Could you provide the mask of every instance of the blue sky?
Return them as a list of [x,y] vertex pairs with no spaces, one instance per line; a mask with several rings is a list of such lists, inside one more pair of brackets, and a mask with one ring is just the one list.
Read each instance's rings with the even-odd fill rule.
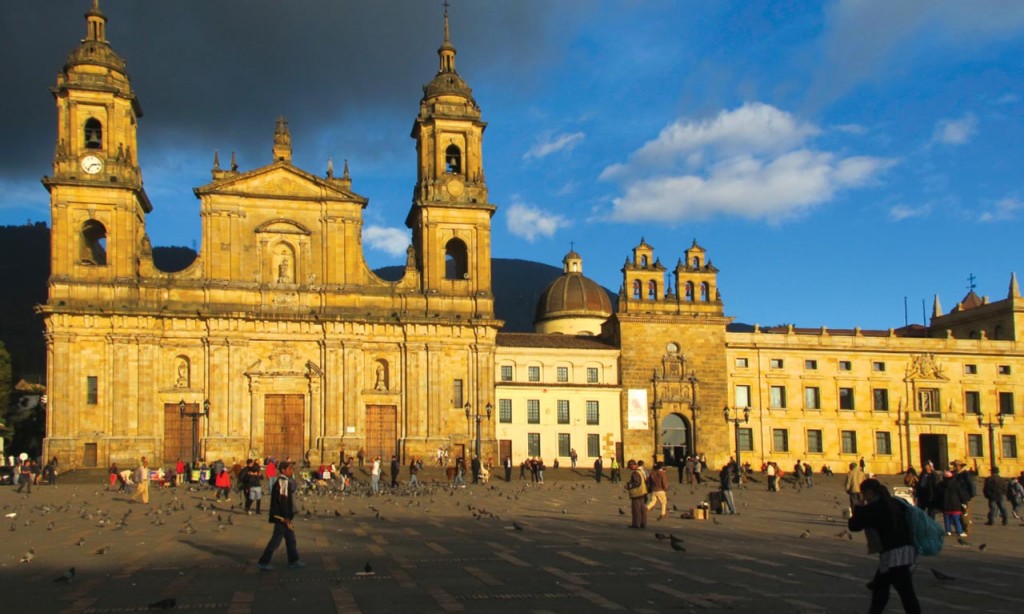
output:
[[[572,242],[584,258],[584,273],[611,289],[620,287],[622,262],[643,236],[670,269],[695,238],[720,270],[719,284],[728,314],[748,323],[877,328],[903,325],[906,296],[910,322],[919,322],[937,293],[947,311],[967,292],[968,275],[976,276],[978,294],[1004,298],[1011,271],[1024,272],[1018,247],[1024,207],[1021,161],[1024,150],[1024,2],[935,0],[735,1],[453,1],[449,10],[458,71],[473,88],[486,120],[485,169],[493,204],[493,257],[532,259],[557,266]],[[197,203],[191,188],[208,183],[213,151],[236,152],[242,171],[269,163],[275,117],[285,114],[292,130],[295,164],[322,175],[330,158],[349,161],[355,191],[371,199],[365,214],[365,256],[371,267],[402,263],[410,235],[403,225],[415,177],[415,149],[409,134],[423,86],[436,72],[442,20],[440,2],[417,0],[355,1],[189,0],[161,3],[103,0],[112,47],[125,58],[142,107],[139,155],[154,211],[146,221],[154,245],[191,245],[201,237]],[[13,59],[1,108],[9,121],[8,146],[0,156],[0,224],[49,219],[48,196],[37,180],[49,172],[56,121],[49,89],[67,54],[83,35],[86,0],[4,3],[0,52]]]

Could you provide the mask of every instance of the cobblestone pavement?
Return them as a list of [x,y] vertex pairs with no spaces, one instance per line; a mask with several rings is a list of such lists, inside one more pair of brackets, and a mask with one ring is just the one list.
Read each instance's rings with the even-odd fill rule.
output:
[[[658,522],[652,512],[647,530],[628,530],[628,502],[620,484],[596,483],[581,473],[549,470],[546,485],[499,481],[452,491],[441,485],[430,486],[417,495],[305,496],[296,530],[305,570],[287,570],[283,545],[275,556],[276,571],[262,572],[254,564],[271,531],[265,516],[250,516],[226,503],[213,504],[212,492],[153,488],[150,505],[132,504],[127,496],[90,483],[35,487],[29,497],[5,486],[0,491],[4,538],[0,544],[0,587],[4,612],[142,612],[174,599],[174,609],[233,613],[330,612],[588,612],[608,610],[647,612],[722,610],[769,612],[865,612],[870,598],[865,586],[877,559],[867,554],[863,536],[843,533],[841,478],[819,479],[816,488],[769,493],[757,482],[735,491],[740,514],[696,521],[679,517],[706,497],[712,486],[670,486],[670,517]],[[1011,517],[1010,527],[974,525],[963,545],[949,537],[942,555],[923,559],[914,581],[926,612],[1024,612],[1020,584],[1024,527]],[[682,539],[683,552],[654,535],[668,532]],[[73,566],[76,573],[70,582],[53,581]],[[939,583],[930,568],[957,578]],[[888,611],[903,611],[894,592]],[[427,470],[425,482],[441,478],[437,470]]]

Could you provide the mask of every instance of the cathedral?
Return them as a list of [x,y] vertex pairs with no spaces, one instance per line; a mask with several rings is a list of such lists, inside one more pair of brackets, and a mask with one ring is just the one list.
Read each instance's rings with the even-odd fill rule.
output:
[[121,59],[106,40],[106,18],[95,0],[86,16],[86,36],[68,57],[54,88],[58,134],[51,174],[43,179],[51,201],[51,272],[48,301],[38,309],[46,325],[48,407],[44,453],[69,467],[129,463],[143,454],[161,465],[194,458],[233,460],[269,456],[327,462],[362,451],[368,456],[431,457],[439,450],[494,459],[536,457],[566,465],[573,450],[585,467],[598,458],[678,460],[701,452],[715,468],[733,457],[756,466],[773,459],[786,469],[798,460],[839,469],[865,458],[870,471],[892,473],[930,461],[943,467],[956,459],[984,469],[997,463],[1005,474],[1024,469],[1017,450],[1024,364],[1024,300],[1012,275],[1006,299],[992,301],[971,292],[947,314],[936,299],[930,324],[883,331],[743,327],[727,316],[709,252],[694,239],[667,267],[643,238],[625,259],[616,305],[583,271],[583,256],[571,250],[537,305],[534,333],[503,333],[491,287],[491,204],[482,161],[484,120],[471,88],[457,71],[446,11],[437,72],[426,85],[413,123],[417,176],[406,224],[413,234],[400,280],[383,280],[367,267],[361,246],[366,198],[354,192],[347,167],[318,176],[294,166],[288,123],[277,120],[268,165],[249,170],[215,159],[210,183],[195,189],[203,228],[199,255],[187,269],[170,274],[154,267],[145,217],[153,208],[143,186],[136,133],[143,111]]

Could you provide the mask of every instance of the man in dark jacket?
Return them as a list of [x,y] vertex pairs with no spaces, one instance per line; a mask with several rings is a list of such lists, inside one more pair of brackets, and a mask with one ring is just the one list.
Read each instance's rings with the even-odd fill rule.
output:
[[294,469],[292,462],[285,461],[278,465],[278,478],[271,488],[269,520],[274,526],[274,532],[258,562],[258,567],[265,571],[274,569],[270,564],[273,554],[283,539],[286,545],[288,560],[288,568],[295,569],[305,567],[305,563],[299,559],[293,527],[294,509],[294,501],[296,485],[292,477]]
[[869,613],[880,613],[884,611],[889,598],[890,587],[894,587],[899,595],[905,611],[909,613],[919,613],[921,608],[914,589],[911,570],[916,561],[916,551],[906,519],[904,504],[893,498],[885,487],[875,479],[866,479],[860,485],[862,502],[854,506],[852,515],[848,522],[848,529],[855,532],[871,528],[876,532],[881,544],[878,567],[871,583],[872,599]]
[[986,525],[993,525],[995,516],[997,509],[1001,517],[1003,526],[1008,525],[1008,515],[1005,503],[1005,498],[1008,491],[1008,485],[1006,479],[1000,476],[1000,472],[998,467],[992,467],[990,477],[986,478],[983,485],[983,494],[988,501],[989,510]]
[[603,475],[603,460],[601,456],[598,456],[594,463],[594,470],[597,484],[601,482]]
[[391,488],[397,488],[399,484],[399,480],[400,464],[398,460],[396,455],[393,455],[391,461],[390,466]]

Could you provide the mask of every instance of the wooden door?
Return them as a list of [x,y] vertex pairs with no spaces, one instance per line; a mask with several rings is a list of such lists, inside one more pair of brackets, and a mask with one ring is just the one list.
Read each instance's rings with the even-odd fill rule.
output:
[[89,468],[97,467],[98,459],[98,448],[96,443],[86,443],[84,449],[83,466]]
[[[500,457],[499,459],[502,467],[504,467],[504,462],[507,457],[511,457],[512,453],[512,440],[499,440],[500,452]],[[515,464],[513,461],[513,465]]]
[[[191,463],[192,441],[191,443],[192,431],[191,418],[182,418],[177,403],[167,403],[164,407],[164,420],[163,451],[162,464],[173,463],[179,458]],[[198,404],[187,404],[187,411],[191,413],[198,412],[199,408]]]
[[389,461],[391,456],[398,454],[397,435],[397,406],[367,405],[366,416],[366,442],[365,451],[370,459],[376,456]]
[[303,422],[305,396],[300,394],[274,394],[264,396],[264,455],[274,457],[279,461],[289,458],[299,463],[304,457],[305,445]]

